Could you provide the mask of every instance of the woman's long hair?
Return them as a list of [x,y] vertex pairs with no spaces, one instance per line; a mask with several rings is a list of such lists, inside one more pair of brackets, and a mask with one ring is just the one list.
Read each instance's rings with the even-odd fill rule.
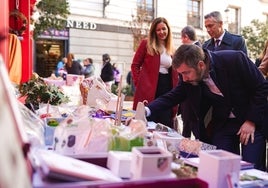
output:
[[259,57],[259,60],[262,61],[262,59],[263,59],[265,55],[267,50],[268,50],[268,39],[266,42],[263,50]]
[[149,54],[152,55],[156,54],[160,54],[163,50],[159,41],[158,40],[156,32],[156,28],[158,24],[162,22],[165,23],[168,29],[168,33],[167,37],[165,41],[165,45],[166,51],[169,55],[172,55],[174,51],[173,40],[171,29],[168,22],[166,18],[162,17],[159,17],[154,19],[151,25],[150,30],[148,35],[148,39],[147,48]]
[[72,67],[73,62],[74,58],[74,55],[72,53],[68,53],[67,58],[67,63],[66,63],[68,67]]

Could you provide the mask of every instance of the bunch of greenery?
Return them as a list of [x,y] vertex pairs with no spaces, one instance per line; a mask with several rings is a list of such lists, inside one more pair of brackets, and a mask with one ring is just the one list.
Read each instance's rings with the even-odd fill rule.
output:
[[[121,92],[126,96],[133,96],[134,95],[132,89],[130,85],[125,85],[127,86],[122,87],[122,91]],[[117,95],[118,93],[118,86],[114,84],[113,85],[112,83],[111,92]]]
[[122,93],[123,93],[127,96],[133,96],[134,95],[132,90],[131,85],[127,85],[122,88]]
[[35,73],[34,73],[30,80],[26,82],[19,85],[19,91],[21,95],[21,96],[25,96],[27,97],[25,102],[26,104],[30,104],[34,106],[39,106],[40,103],[48,103],[52,105],[59,105],[62,103],[68,102],[69,101],[69,97],[64,95],[64,93],[57,87],[53,85],[49,85],[45,83],[45,81]]
[[262,22],[256,19],[251,21],[251,25],[243,27],[242,30],[242,35],[245,39],[247,44],[247,47],[249,51],[249,54],[251,58],[256,59],[261,53],[264,48],[265,43],[268,38],[268,23],[266,22]]

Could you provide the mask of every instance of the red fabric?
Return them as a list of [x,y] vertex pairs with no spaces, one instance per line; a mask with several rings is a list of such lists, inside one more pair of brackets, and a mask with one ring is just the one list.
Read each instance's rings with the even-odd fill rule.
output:
[[1,1],[0,12],[0,33],[1,38],[4,37],[6,38],[0,41],[0,55],[2,56],[3,60],[6,65],[7,68],[8,66],[8,61],[9,63],[8,56],[8,38],[9,20],[9,8],[8,10],[9,2],[7,1]]
[[[23,83],[28,81],[31,77],[33,72],[33,43],[32,34],[28,26],[27,28],[24,35],[23,36],[23,40],[21,41],[22,49],[22,69],[23,75],[22,73],[22,78],[21,82]],[[20,11],[30,20],[31,3],[34,1],[30,0],[20,0]]]
[[[147,46],[147,41],[145,38],[140,44],[139,48],[137,50],[132,62],[131,69],[133,77],[134,84],[136,88],[135,90],[135,94],[133,104],[133,109],[135,110],[137,106],[137,103],[146,100],[150,102],[155,99],[155,95],[157,87],[158,79],[160,64],[160,55],[156,55],[152,56],[147,53],[146,44]],[[178,83],[178,74],[173,68],[172,71],[172,84],[174,88]],[[142,71],[141,69],[140,67],[142,67]]]
[[123,187],[132,188],[162,188],[166,187],[171,188],[208,188],[208,183],[204,181],[197,178],[193,179],[168,179],[164,180],[159,179],[151,180],[132,181],[121,183],[113,183],[105,185],[100,185],[100,188],[125,188]]
[[[23,40],[21,40],[22,56],[22,74],[21,81],[22,83],[27,82],[30,78],[32,74],[33,70],[33,44],[32,33],[29,29],[29,23],[28,24],[24,33],[22,36],[23,38]],[[19,0],[19,5],[18,10],[24,15],[25,15],[29,22],[30,18],[31,14],[30,13],[33,7],[35,0]],[[9,11],[11,11],[15,9],[16,7],[16,1],[14,0],[9,0]],[[9,25],[14,28],[14,23],[12,23],[12,19],[9,19]]]

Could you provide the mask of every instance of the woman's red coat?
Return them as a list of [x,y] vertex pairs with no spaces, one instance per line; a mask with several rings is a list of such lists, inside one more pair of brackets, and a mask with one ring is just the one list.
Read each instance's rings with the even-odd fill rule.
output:
[[[160,63],[160,55],[155,55],[153,56],[148,54],[146,44],[147,46],[147,40],[145,39],[141,41],[140,45],[135,54],[132,63],[131,68],[134,84],[136,88],[135,91],[133,107],[134,111],[135,110],[138,102],[142,102],[146,99],[149,103],[150,102],[155,99],[155,95],[157,87],[159,73]],[[174,88],[178,83],[178,74],[172,67],[168,70],[171,72],[172,78],[172,84]],[[173,108],[176,109],[178,108]]]

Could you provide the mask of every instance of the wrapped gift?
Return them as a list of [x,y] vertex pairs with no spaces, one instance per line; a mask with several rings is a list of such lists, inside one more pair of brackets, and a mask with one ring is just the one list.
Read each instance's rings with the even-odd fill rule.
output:
[[66,84],[66,81],[61,78],[54,79],[48,78],[44,78],[44,80],[47,84],[52,85],[59,87],[62,86]]
[[73,86],[75,83],[80,84],[84,79],[84,75],[67,74],[66,79],[66,84],[69,86]]
[[116,111],[117,101],[117,96],[107,90],[105,83],[100,79],[102,78],[94,77],[89,77],[81,82],[80,86],[80,90],[83,102],[83,103],[92,107],[96,107],[103,110],[108,111]]
[[48,146],[53,144],[53,140],[55,129],[60,123],[60,122],[65,119],[63,118],[56,118],[48,117],[47,119],[46,117],[45,123],[46,121],[44,134],[45,136],[45,145],[49,145]]
[[143,146],[144,144],[144,138],[147,132],[147,130],[145,122],[141,120],[137,120],[133,119],[128,126],[121,126],[123,127],[116,126],[112,127],[112,134],[110,138],[109,145],[109,150],[120,151],[131,151],[133,146]]
[[54,134],[53,145],[53,149],[58,153],[65,155],[69,155],[73,156],[78,155],[89,155],[97,152],[102,153],[108,151],[108,143],[110,135],[110,130],[111,120],[109,119],[93,118],[85,116],[81,117],[69,116],[62,121],[60,125],[56,127]]

